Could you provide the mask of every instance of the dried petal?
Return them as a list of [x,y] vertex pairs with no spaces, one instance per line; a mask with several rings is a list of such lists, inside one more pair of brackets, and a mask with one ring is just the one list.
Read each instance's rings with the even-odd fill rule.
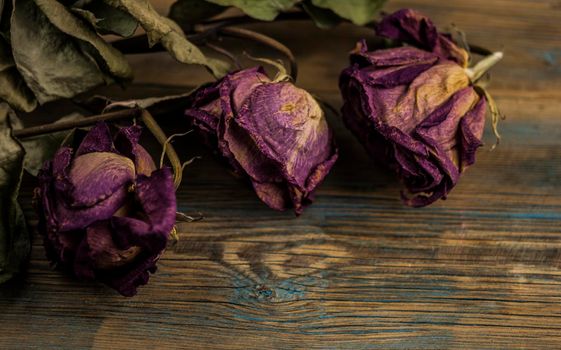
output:
[[448,34],[439,33],[433,22],[427,17],[411,9],[403,9],[385,17],[376,27],[376,32],[380,36],[404,42],[435,54],[444,59],[452,60],[463,67],[467,66],[469,58],[467,51],[457,46]]

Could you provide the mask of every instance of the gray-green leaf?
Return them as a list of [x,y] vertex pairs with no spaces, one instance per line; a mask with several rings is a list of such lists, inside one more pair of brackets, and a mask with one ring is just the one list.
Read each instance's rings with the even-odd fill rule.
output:
[[312,0],[313,5],[318,7],[332,10],[334,12],[341,17],[349,20],[358,25],[363,25],[372,21],[377,13],[382,7],[386,0]]
[[[279,13],[290,9],[301,0],[206,0],[208,1],[223,6],[233,6],[238,8],[248,15],[257,19],[267,21],[273,21]],[[348,0],[338,0],[344,2]]]
[[[11,22],[11,42],[13,57],[17,68],[23,77],[25,81],[40,103],[44,103],[60,98],[69,98],[102,84],[112,82],[114,77],[125,79],[130,78],[131,71],[123,55],[106,43],[82,22],[76,18],[61,4],[53,0],[19,0],[14,2],[14,9]],[[110,74],[103,72],[107,70]]]
[[311,0],[307,0],[302,3],[302,7],[308,14],[319,28],[324,29],[328,29],[336,26],[341,22],[341,18],[332,11],[328,9],[318,7],[313,5],[310,1]]
[[199,22],[219,14],[225,11],[225,7],[205,1],[197,0],[179,0],[171,6],[169,16],[170,18],[178,23],[184,24],[190,24]]
[[29,256],[30,248],[30,237],[23,213],[17,201],[18,194],[22,176],[24,153],[23,147],[11,136],[9,109],[6,104],[0,104],[0,283],[7,281],[20,271],[27,260]]
[[4,101],[14,108],[28,112],[34,109],[37,103],[33,94],[26,84],[22,77],[16,68],[12,55],[10,46],[0,36],[0,101]]
[[150,45],[154,45],[159,42],[174,58],[183,63],[192,64],[199,64],[207,66],[215,76],[223,76],[226,72],[226,68],[221,61],[205,57],[205,55],[194,45],[186,39],[182,30],[175,22],[168,18],[157,13],[148,0],[104,0],[107,4],[121,9],[127,12],[138,21],[147,33]]
[[35,0],[36,3],[54,26],[64,33],[92,46],[96,50],[92,50],[93,54],[97,56],[96,61],[113,76],[119,79],[132,79],[132,71],[124,55],[110,45],[71,13],[64,5],[55,0]]
[[101,0],[96,0],[84,4],[78,8],[76,3],[72,8],[72,11],[76,13],[93,25],[100,34],[115,34],[124,37],[130,37],[135,33],[138,23],[131,15],[126,12],[106,4]]
[[[24,139],[20,141],[25,150],[24,169],[33,176],[37,176],[45,161],[52,159],[64,140],[72,131],[67,130],[58,132],[46,134]],[[75,120],[84,118],[84,116],[79,113],[73,113],[53,122],[56,123]],[[14,129],[22,128],[23,124],[19,121],[13,125]]]

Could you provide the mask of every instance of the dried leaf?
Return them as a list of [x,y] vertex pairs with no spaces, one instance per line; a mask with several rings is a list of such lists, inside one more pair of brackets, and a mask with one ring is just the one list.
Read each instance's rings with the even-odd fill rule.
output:
[[93,25],[96,30],[101,34],[113,34],[125,37],[129,37],[133,35],[138,27],[138,23],[131,15],[126,12],[108,5],[101,0],[95,0],[82,5],[83,4],[74,4],[71,10]]
[[[13,57],[17,68],[27,84],[40,103],[45,103],[59,98],[69,98],[102,84],[112,82],[114,77],[125,79],[130,78],[131,72],[123,55],[108,45],[81,21],[74,17],[64,6],[53,0],[19,0],[14,3],[14,9],[11,22],[11,42]],[[102,71],[107,70],[110,74]]]
[[178,23],[185,24],[193,24],[212,17],[225,11],[225,7],[204,1],[196,0],[179,0],[171,6],[169,16],[170,18]]
[[16,68],[11,51],[11,47],[0,37],[0,101],[4,101],[14,108],[28,112],[34,109],[37,103],[33,94],[26,84],[22,77]]
[[311,0],[313,5],[322,8],[331,10],[336,14],[343,18],[347,19],[358,25],[364,25],[372,21],[385,2],[385,0]]
[[333,27],[337,25],[341,22],[341,18],[332,11],[328,9],[318,7],[313,5],[310,0],[305,0],[302,4],[302,8],[307,12],[317,26],[322,29],[328,29]]
[[[36,136],[19,141],[24,148],[25,152],[24,162],[23,165],[25,170],[33,176],[36,176],[46,160],[52,159],[56,152],[61,146],[63,142],[73,130],[68,130]],[[72,114],[65,116],[54,122],[55,123],[76,120],[84,118],[83,114],[77,113],[72,113]],[[11,118],[12,128],[15,130],[23,128],[22,121],[16,118]]]
[[108,4],[127,12],[138,21],[147,33],[150,45],[154,45],[158,42],[162,44],[171,55],[180,62],[190,64],[199,64],[204,65],[210,69],[215,76],[221,76],[225,74],[227,69],[220,60],[208,58],[193,44],[188,41],[180,27],[175,22],[168,18],[157,13],[148,0],[103,0]]
[[132,71],[124,55],[110,45],[71,13],[64,5],[55,0],[35,0],[35,2],[51,22],[55,26],[61,31],[66,34],[89,44],[93,47],[96,61],[100,61],[100,65],[116,78],[121,79],[128,79],[132,78]]
[[23,213],[17,201],[23,168],[24,151],[22,146],[16,140],[12,138],[9,118],[10,110],[6,104],[0,104],[0,283],[7,281],[20,271],[29,256],[30,248],[30,238],[29,234]]
[[[279,13],[290,9],[301,0],[207,0],[209,2],[223,6],[233,6],[238,8],[248,15],[260,20],[270,21],[274,20]],[[346,1],[338,0],[342,3]]]

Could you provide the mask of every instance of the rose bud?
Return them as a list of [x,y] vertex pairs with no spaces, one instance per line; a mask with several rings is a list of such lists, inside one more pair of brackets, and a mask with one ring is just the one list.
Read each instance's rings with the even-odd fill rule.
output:
[[[468,53],[455,44],[449,36],[438,33],[430,20],[411,10],[401,10],[383,19],[377,27],[378,34],[399,41],[404,41],[417,47],[409,46],[369,51],[364,42],[360,42],[351,54],[351,66],[343,71],[340,78],[340,88],[344,101],[342,112],[345,124],[364,146],[371,157],[395,171],[411,195],[402,193],[403,202],[414,207],[424,206],[446,196],[457,183],[461,173],[474,162],[476,149],[481,146],[487,106],[491,105],[492,113],[497,111],[489,95],[476,84],[478,78],[502,57],[502,53],[496,53],[483,59],[473,68],[466,68]],[[497,113],[493,113],[493,125],[495,130]]]
[[148,152],[138,144],[141,129],[137,125],[120,129],[113,140],[108,126],[100,122],[86,134],[81,141],[75,136],[75,147],[64,146],[57,151],[53,159],[46,162],[39,174],[39,186],[36,190],[36,203],[39,215],[39,230],[43,237],[48,258],[54,263],[68,269],[81,278],[101,281],[125,296],[135,296],[137,287],[148,283],[149,273],[155,272],[157,261],[166,246],[167,240],[175,225],[176,201],[171,170],[167,168],[157,169]]
[[186,111],[187,116],[204,137],[209,145],[213,148],[229,163],[235,174],[248,178],[259,198],[270,207],[277,210],[293,209],[298,216],[312,201],[314,191],[327,175],[337,158],[337,153],[332,134],[320,105],[309,93],[283,78],[270,79],[261,67],[242,70],[228,75],[215,84],[200,89],[193,95],[191,108]]

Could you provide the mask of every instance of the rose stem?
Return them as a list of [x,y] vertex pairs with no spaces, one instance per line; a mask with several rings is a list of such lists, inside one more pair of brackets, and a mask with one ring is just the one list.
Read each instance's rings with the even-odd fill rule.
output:
[[[260,23],[268,23],[267,21],[263,21],[245,15],[237,16],[231,16],[203,21],[199,24],[209,25],[213,25],[226,26],[243,24]],[[295,11],[282,13],[277,16],[274,21],[297,20],[310,20],[310,16],[303,11],[299,10]]]
[[210,49],[216,52],[225,56],[232,61],[233,64],[235,65],[236,69],[242,69],[242,67],[238,59],[230,52],[224,48],[207,42],[207,43],[203,44]]
[[90,126],[98,122],[107,121],[115,121],[123,119],[131,119],[139,116],[140,109],[128,109],[87,117],[83,119],[42,125],[21,129],[13,130],[13,136],[22,139],[40,135],[82,127]]
[[[266,21],[262,21],[245,15],[239,16],[232,16],[204,21],[200,23],[206,26],[207,25],[217,25],[222,28],[234,25],[238,25],[258,23],[271,23]],[[275,19],[275,22],[281,21],[302,20],[311,20],[308,14],[301,10],[279,14]],[[470,51],[476,54],[486,56],[492,54],[492,51],[477,45],[469,44]],[[373,21],[364,26],[371,28],[374,28],[377,22]],[[342,22],[351,23],[351,22],[342,18]]]
[[295,82],[297,77],[298,72],[298,68],[296,60],[294,55],[290,49],[286,46],[280,42],[270,37],[257,32],[246,29],[241,28],[229,27],[219,28],[218,33],[223,36],[247,39],[257,42],[274,49],[279,52],[285,55],[288,59],[290,67],[290,75]]
[[[200,26],[193,28],[197,33],[187,35],[187,39],[198,45],[203,46],[212,37],[219,35],[230,37],[246,39],[265,45],[283,54],[288,58],[290,66],[290,74],[294,81],[296,80],[298,69],[295,57],[291,50],[286,46],[278,41],[266,35],[246,29],[228,27],[229,22],[225,22],[211,27],[205,26]],[[150,48],[145,34],[131,38],[121,39],[112,42],[111,45],[125,54],[137,54],[155,52],[160,52],[166,50],[160,45],[156,45]]]
[[168,138],[159,125],[155,120],[151,114],[146,110],[141,110],[140,114],[140,118],[146,127],[163,147],[168,158],[170,162],[174,172],[174,184],[176,191],[181,184],[182,178],[182,165],[180,159],[172,145],[169,142]]
[[475,64],[475,66],[466,69],[466,73],[470,78],[472,82],[476,82],[491,68],[503,58],[503,52],[495,52],[485,57]]

